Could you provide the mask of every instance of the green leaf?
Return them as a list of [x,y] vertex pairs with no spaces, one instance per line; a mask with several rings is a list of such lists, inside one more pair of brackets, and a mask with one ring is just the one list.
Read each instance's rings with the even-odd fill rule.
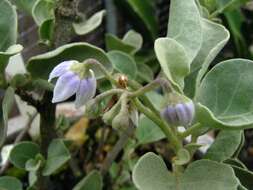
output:
[[15,9],[13,5],[7,0],[1,0],[0,3],[0,16],[1,20],[0,25],[0,52],[5,52],[10,46],[15,44],[16,43],[17,35],[17,14]]
[[43,22],[47,20],[55,18],[54,17],[54,1],[42,0],[37,0],[33,7],[32,11],[32,15],[37,25],[40,26]]
[[23,48],[21,45],[14,45],[10,46],[5,52],[1,52],[0,50],[0,73],[1,77],[0,78],[3,78],[5,73],[5,70],[8,64],[9,60],[10,57],[17,54],[21,52]]
[[203,80],[196,94],[196,101],[200,103],[197,106],[196,115],[199,122],[210,127],[215,128],[240,129],[247,128],[251,128],[253,123],[253,113],[252,108],[253,98],[252,100],[253,92],[253,74],[252,76],[253,68],[253,62],[249,60],[239,59],[233,59],[221,63],[214,67],[206,76]]
[[214,142],[208,150],[205,156],[204,157],[205,159],[209,159],[220,162],[232,157],[235,153],[239,147],[241,142],[242,136],[243,131],[230,131],[224,130],[219,133]]
[[221,25],[215,23],[205,19],[202,19],[202,30],[203,40],[201,48],[191,65],[191,71],[190,75],[186,77],[185,82],[185,88],[184,90],[186,94],[190,97],[194,97],[195,93],[195,89],[200,85],[200,83],[208,69],[210,64],[224,46],[227,42],[229,39],[230,35],[227,29]]
[[183,174],[182,174],[176,178],[172,173],[168,171],[166,165],[162,159],[158,156],[153,153],[146,153],[137,163],[133,171],[133,181],[139,190],[152,190],[156,189],[163,190],[204,190],[236,190],[239,185],[239,181],[234,174],[233,169],[229,166],[225,164],[219,163],[213,161],[203,160],[196,161],[189,165]]
[[119,1],[115,1],[121,5],[123,10],[127,10],[131,18],[132,17],[134,19],[134,23],[139,23],[137,26],[137,27],[144,26],[146,31],[148,31],[144,34],[150,36],[148,37],[154,40],[157,36],[158,32],[158,20],[155,14],[155,9],[151,2],[148,0],[117,0]]
[[32,15],[32,11],[33,7],[36,2],[36,0],[15,0],[13,1],[16,6],[20,9],[24,10],[25,11],[31,15]]
[[250,171],[246,168],[240,166],[240,165],[233,163],[231,165],[231,161],[229,162],[225,161],[225,163],[229,164],[233,169],[235,173],[235,174],[240,181],[243,186],[250,190],[251,188],[252,190],[253,184],[253,172]]
[[35,159],[30,159],[26,162],[25,167],[25,169],[28,171],[37,171],[41,165],[41,160]]
[[[201,19],[199,11],[197,6],[195,2],[195,0],[181,1],[175,0],[171,0],[170,12],[167,37],[172,38],[178,42],[179,44],[183,46],[186,54],[189,59],[190,63],[194,59],[200,49],[202,42],[202,34]],[[183,12],[184,14],[181,13]]]
[[116,51],[111,51],[108,53],[107,54],[115,70],[116,70],[128,76],[130,80],[131,79],[135,79],[135,78],[137,74],[137,67],[135,61],[132,57],[125,53],[118,51],[114,50]]
[[152,69],[144,63],[138,63],[137,66],[137,71],[138,69],[137,76],[137,81],[140,83],[151,82],[154,78],[154,73]]
[[181,149],[177,152],[177,156],[175,160],[174,161],[175,165],[184,165],[188,163],[191,159],[191,157],[190,152],[186,149],[183,148]]
[[165,138],[165,136],[164,134],[158,126],[152,121],[146,117],[147,116],[142,115],[139,120],[139,123],[137,128],[136,129],[136,134],[135,134],[138,141],[138,144],[146,144],[155,142],[160,140],[164,138]]
[[9,176],[2,176],[4,177],[0,177],[0,189],[7,190],[22,190],[23,188],[22,189],[22,184],[17,178]]
[[50,44],[51,42],[53,37],[54,27],[55,24],[54,19],[48,19],[50,20],[46,20],[40,25],[39,30],[39,35],[41,42],[46,44],[48,45],[52,45]]
[[243,35],[241,31],[243,24],[243,22],[246,22],[244,16],[241,11],[240,9],[235,9],[235,10],[227,12],[224,14],[226,18],[228,25],[229,28],[233,37],[233,38],[237,53],[240,57],[247,57],[249,52],[248,51],[246,40]]
[[167,38],[160,38],[155,41],[155,50],[156,54],[164,73],[172,83],[175,86],[179,89],[183,89],[184,85],[184,77],[188,75],[190,72],[190,61],[186,54],[186,53],[183,46],[173,39]]
[[[27,70],[31,73],[32,77],[37,78],[42,78],[47,80],[50,73],[53,69],[56,66],[62,62],[68,60],[76,60],[81,62],[87,59],[92,58],[96,59],[97,60],[106,67],[109,72],[113,71],[112,70],[112,66],[109,59],[106,54],[103,50],[87,43],[80,42],[78,43],[73,43],[65,45],[62,46],[52,51],[39,55],[33,57],[28,61]],[[100,78],[104,75],[96,68],[93,69],[95,73],[97,78]]]
[[2,114],[1,119],[0,134],[0,148],[3,145],[7,135],[8,125],[8,117],[11,110],[13,106],[15,97],[13,96],[15,95],[14,90],[12,87],[9,87],[5,92],[4,98],[2,104],[1,110]]
[[105,42],[106,44],[106,49],[109,51],[116,50],[124,52],[128,54],[131,54],[135,52],[135,47],[122,41],[122,40],[111,34],[106,34]]
[[67,162],[71,157],[71,156],[68,150],[63,141],[64,140],[58,139],[54,139],[50,144],[48,150],[48,154],[45,166],[42,173],[44,176],[48,176],[52,174]]
[[76,34],[81,35],[85,35],[91,32],[101,25],[102,22],[106,12],[105,10],[101,10],[93,15],[87,20],[85,19],[81,22],[77,23],[73,23],[73,27],[76,33]]
[[124,36],[122,41],[127,44],[132,45],[130,46],[135,47],[136,50],[134,51],[137,51],[141,49],[143,43],[143,39],[141,35],[142,34],[140,34],[137,32],[133,30],[129,30]]
[[102,176],[101,175],[98,171],[94,170],[93,170],[74,187],[73,190],[102,190],[103,184]]
[[25,169],[26,165],[26,162],[31,159],[33,159],[35,158],[38,153],[39,155],[40,150],[38,145],[34,143],[30,142],[21,142],[14,146],[15,147],[11,150],[10,157],[10,162],[15,166],[22,169]]

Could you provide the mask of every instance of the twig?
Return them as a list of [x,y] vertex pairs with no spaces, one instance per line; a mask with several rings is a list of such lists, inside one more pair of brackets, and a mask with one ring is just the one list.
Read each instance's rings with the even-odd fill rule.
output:
[[[23,140],[23,139],[28,132],[30,128],[32,123],[38,114],[36,111],[33,115],[31,115],[27,122],[26,126],[17,136],[13,144],[15,145],[16,144]],[[8,159],[5,164],[1,167],[0,171],[0,175],[1,175],[8,169],[10,165],[10,161]]]
[[113,148],[111,152],[109,152],[101,168],[101,174],[104,175],[107,173],[111,166],[113,162],[117,157],[118,155],[125,146],[127,144],[129,137],[131,137],[133,135],[135,127],[134,127],[133,123],[129,122],[131,123],[127,130],[121,133],[121,134],[116,144]]

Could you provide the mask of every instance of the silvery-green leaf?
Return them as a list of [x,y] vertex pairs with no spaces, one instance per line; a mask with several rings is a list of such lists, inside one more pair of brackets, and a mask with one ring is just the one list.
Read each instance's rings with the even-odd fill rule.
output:
[[35,4],[33,5],[32,14],[33,17],[37,25],[39,26],[45,21],[54,18],[54,3],[53,1],[43,0],[37,0]]
[[235,153],[240,145],[243,131],[236,131],[234,130],[230,131],[224,130],[219,133],[214,142],[208,150],[205,156],[204,157],[205,159],[209,159],[220,162],[232,157]]
[[135,78],[137,74],[137,67],[135,61],[132,57],[127,54],[120,51],[115,50],[107,53],[108,56],[115,70],[116,70],[126,75],[131,79],[135,79]]
[[197,91],[196,96],[196,101],[200,103],[197,104],[197,118],[199,122],[210,127],[217,128],[238,129],[249,128],[253,127],[253,85],[252,87],[253,79],[253,62],[249,60],[239,59],[234,59],[232,60],[225,61],[215,66],[205,77],[202,81]]
[[160,38],[155,41],[155,50],[156,54],[164,73],[172,83],[175,86],[179,89],[183,89],[184,85],[184,77],[188,75],[190,71],[190,61],[187,55],[183,46],[173,39],[167,38]]
[[[27,70],[31,73],[32,77],[37,78],[42,78],[47,80],[51,71],[53,70],[53,68],[59,64],[64,61],[71,60],[76,60],[82,62],[86,60],[86,59],[93,58],[95,59],[105,66],[108,71],[111,72],[113,68],[108,57],[105,52],[101,49],[90,44],[82,42],[75,42],[77,43],[72,43],[65,45],[62,46],[56,49],[46,53],[39,55],[33,57],[29,59],[27,66]],[[96,76],[96,78],[101,78],[104,76],[101,72],[97,67],[93,67],[95,68],[92,68]]]
[[137,32],[133,30],[129,30],[124,36],[122,40],[124,42],[127,44],[131,45],[131,46],[135,47],[135,48],[137,52],[140,48],[141,49],[143,43],[143,39],[141,35],[142,34],[140,34]]
[[195,93],[195,89],[199,86],[200,82],[207,71],[210,64],[224,46],[227,42],[230,36],[228,30],[227,32],[226,28],[221,25],[217,24],[206,19],[202,19],[201,21],[203,33],[202,32],[203,38],[203,40],[201,48],[191,65],[191,71],[190,75],[186,77],[185,82],[185,88],[184,90],[188,96],[193,97],[194,97]]
[[48,150],[47,160],[46,161],[45,166],[43,169],[42,173],[44,176],[48,176],[52,174],[58,169],[66,163],[71,157],[69,151],[63,141],[64,140],[58,139],[54,139],[50,144]]
[[164,134],[158,126],[153,122],[145,116],[142,115],[139,120],[139,123],[136,129],[136,133],[135,134],[139,144],[146,144],[158,141],[164,138],[165,138],[165,136]]
[[0,3],[0,16],[1,20],[0,25],[0,52],[4,52],[12,45],[16,43],[17,35],[17,14],[15,9],[13,5],[7,0],[1,0]]
[[167,37],[172,38],[178,42],[179,44],[183,46],[186,54],[189,59],[189,63],[190,62],[194,59],[198,52],[201,46],[202,42],[202,36],[201,17],[197,6],[195,0],[180,1],[176,0],[172,0],[171,3],[170,7],[170,11]]
[[76,34],[81,35],[85,35],[91,32],[101,25],[103,18],[106,12],[105,10],[101,10],[93,15],[88,19],[81,22],[75,23],[73,23],[73,27],[76,33]]
[[10,154],[10,160],[12,164],[19,168],[24,169],[25,169],[26,163],[27,161],[31,159],[35,159],[36,155],[40,153],[39,147],[37,144],[30,142],[21,142],[16,145],[15,145]]
[[122,40],[115,36],[111,34],[106,34],[105,41],[106,45],[106,49],[109,51],[116,50],[121,51],[126,53],[131,54],[135,52],[135,47],[122,41]]
[[158,156],[153,153],[148,153],[142,156],[135,166],[133,172],[133,181],[136,186],[139,190],[152,190],[156,189],[163,190],[204,190],[236,190],[240,183],[234,173],[233,169],[229,166],[225,164],[207,160],[199,160],[194,162],[188,166],[184,172],[180,176],[176,177],[167,169],[166,165],[162,159]]

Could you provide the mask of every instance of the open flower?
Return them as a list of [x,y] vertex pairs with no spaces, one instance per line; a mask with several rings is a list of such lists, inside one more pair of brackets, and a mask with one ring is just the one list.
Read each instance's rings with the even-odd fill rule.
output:
[[54,90],[52,102],[54,103],[63,101],[67,99],[76,93],[75,106],[78,108],[85,104],[86,102],[94,97],[96,90],[96,79],[92,70],[87,70],[84,63],[80,63],[77,61],[64,61],[55,67],[50,74],[49,78],[49,82],[50,81],[54,78],[58,77]]
[[176,126],[182,126],[187,127],[192,123],[194,116],[195,112],[195,108],[193,102],[191,101],[187,101],[189,102],[174,104],[176,105],[168,105],[162,110],[161,115],[168,123],[173,125]]

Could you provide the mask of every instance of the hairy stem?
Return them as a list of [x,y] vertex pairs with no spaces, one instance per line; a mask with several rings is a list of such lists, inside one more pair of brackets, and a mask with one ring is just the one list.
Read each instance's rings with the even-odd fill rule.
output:
[[171,144],[175,154],[176,154],[181,147],[182,147],[182,143],[180,141],[177,136],[167,124],[167,123],[160,118],[149,109],[145,106],[144,106],[137,98],[133,100],[133,102],[137,109],[145,115],[160,127],[160,128],[164,133],[166,136],[168,140]]

